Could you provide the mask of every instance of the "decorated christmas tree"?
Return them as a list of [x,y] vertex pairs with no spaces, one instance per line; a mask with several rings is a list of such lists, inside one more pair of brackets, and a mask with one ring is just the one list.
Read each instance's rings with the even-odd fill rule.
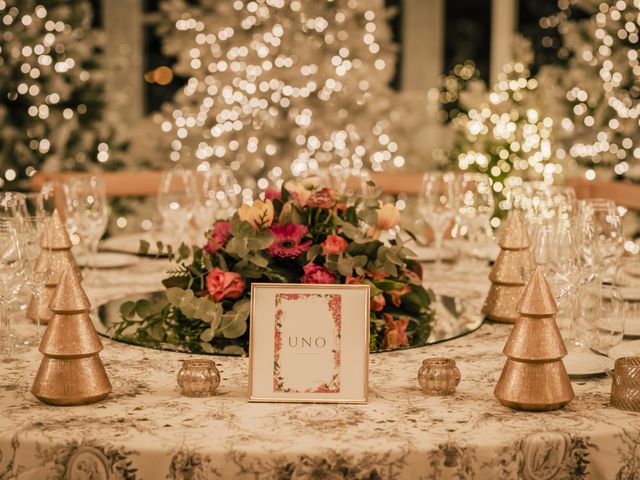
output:
[[[610,1],[594,0],[577,0],[570,2],[558,2],[561,10],[549,18],[542,19],[540,24],[559,29],[563,42],[559,54],[568,60],[563,66],[544,66],[538,77],[549,102],[547,111],[555,119],[554,136],[558,141],[555,154],[559,159],[571,158],[580,175],[590,180],[615,178],[636,183],[640,182],[640,138],[637,133],[640,126],[640,2],[631,0]],[[640,250],[640,217],[634,212],[628,212],[624,218],[625,236],[630,239],[635,237],[635,243],[629,241],[624,245],[627,251],[637,254]]]
[[99,355],[103,347],[89,315],[90,303],[82,287],[79,274],[74,268],[68,267],[63,273],[49,307],[55,313],[46,330],[39,349],[45,356],[36,375],[32,389],[33,395],[43,402],[55,405],[79,405],[91,403],[104,399],[111,392],[111,385]]
[[259,2],[232,0],[189,2],[185,0],[163,2],[162,7],[170,22],[162,30],[165,54],[177,56],[176,73],[187,78],[186,84],[168,108],[162,127],[171,143],[171,160],[189,165],[224,162],[238,173],[239,180],[256,179],[260,189],[292,174],[298,176],[330,164],[379,170],[385,165],[404,166],[399,143],[388,134],[395,96],[387,85],[393,73],[395,53],[392,47],[384,2],[377,0],[271,0]]
[[[546,67],[541,73],[540,78],[549,89],[562,89],[556,94],[562,101],[556,103],[559,109],[554,113],[558,118],[557,138],[562,139],[566,149],[561,155],[566,154],[588,167],[607,166],[611,174],[622,176],[633,170],[640,179],[640,142],[637,135],[640,115],[640,61],[638,53],[640,46],[640,2],[629,0],[613,1],[591,0],[577,0],[573,2],[559,2],[560,10],[554,17],[555,21],[542,24],[556,25],[563,38],[562,54],[569,57],[565,67]],[[550,95],[553,90],[547,90]]]
[[446,113],[442,116],[449,119],[454,133],[454,143],[449,155],[457,168],[485,173],[492,179],[496,200],[496,211],[491,225],[496,228],[500,223],[499,218],[504,217],[509,207],[505,195],[514,176],[523,179],[542,179],[551,183],[555,174],[559,172],[558,166],[552,161],[552,146],[551,142],[553,122],[551,118],[544,115],[537,95],[538,81],[532,77],[528,67],[533,59],[530,46],[526,40],[518,37],[514,43],[514,56],[517,60],[504,66],[496,84],[488,91],[475,72],[473,64],[465,64],[444,79],[441,97]]
[[511,333],[503,352],[508,357],[494,392],[501,404],[515,409],[535,411],[547,411],[561,408],[568,404],[575,396],[562,359],[568,354],[555,320],[558,308],[540,267],[534,273],[523,294],[518,305],[519,317]]
[[85,0],[5,0],[0,3],[0,18],[2,22],[2,33],[0,37],[0,187],[8,189],[21,188],[20,182],[43,168],[62,171],[88,169],[92,164],[112,168],[120,166],[123,145],[116,140],[115,122],[107,118],[105,85],[106,73],[102,64],[100,32],[92,28],[90,3]]

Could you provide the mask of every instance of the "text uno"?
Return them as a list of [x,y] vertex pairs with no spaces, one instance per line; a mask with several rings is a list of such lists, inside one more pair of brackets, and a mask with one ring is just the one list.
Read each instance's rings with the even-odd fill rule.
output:
[[288,339],[288,343],[289,347],[294,348],[298,347],[303,349],[306,348],[316,347],[317,348],[324,348],[326,345],[326,339],[323,337],[293,337],[289,336]]

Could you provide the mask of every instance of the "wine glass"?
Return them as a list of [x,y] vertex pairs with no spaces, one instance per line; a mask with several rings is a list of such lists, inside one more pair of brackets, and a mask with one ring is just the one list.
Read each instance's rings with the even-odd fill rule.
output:
[[9,307],[24,284],[24,265],[15,220],[0,219],[0,338],[2,354],[10,359],[15,351],[16,340],[12,329],[11,317],[7,312]]
[[592,303],[597,307],[590,309],[587,315],[588,323],[587,321],[588,330],[587,337],[589,347],[595,351],[602,354],[607,355],[609,350],[621,342],[624,334],[625,318],[623,311],[623,304],[619,288],[615,285],[599,283],[595,285],[592,285],[593,291],[587,291],[587,295],[593,295]]
[[457,209],[457,197],[455,185],[455,177],[453,173],[432,172],[423,174],[422,189],[418,202],[418,208],[427,223],[431,226],[434,236],[434,241],[436,252],[436,268],[441,268],[442,246],[445,233],[456,213]]
[[584,267],[591,275],[597,274],[603,276],[603,281],[607,281],[612,275],[616,265],[624,252],[624,241],[620,216],[614,202],[606,199],[589,199],[580,202],[579,232],[580,236],[580,246]]
[[[25,273],[25,284],[29,287],[34,298],[36,317],[36,324],[39,331],[40,323],[40,298],[44,289],[45,285],[51,274],[51,265],[46,256],[41,255],[44,249],[49,249],[50,243],[47,238],[48,232],[46,226],[49,218],[42,216],[29,216],[21,219],[19,233],[21,243]],[[41,338],[40,331],[34,337],[23,343],[28,344],[32,344],[39,345]]]
[[67,220],[75,232],[80,238],[83,246],[88,254],[88,264],[90,272],[89,279],[96,280],[94,270],[99,242],[106,230],[109,214],[105,184],[103,180],[94,176],[81,176],[71,178],[66,182],[65,187],[67,214]]
[[487,175],[480,173],[464,173],[460,179],[459,184],[458,217],[461,226],[471,245],[471,253],[479,256],[481,252],[479,250],[482,242],[491,237],[491,229],[490,220],[494,210],[494,201],[492,184],[490,179]]
[[27,193],[21,193],[16,195],[17,211],[19,216],[24,217],[45,217],[52,212],[47,210],[45,207],[45,196],[40,192],[31,192]]
[[237,195],[235,189],[236,181],[231,169],[217,165],[205,171],[199,171],[195,173],[195,178],[197,201],[194,205],[194,219],[199,231],[209,230],[215,221],[229,219],[235,211],[237,203]]
[[20,213],[19,202],[19,198],[21,194],[18,192],[0,192],[0,219],[11,219],[17,217]]
[[172,232],[173,239],[172,244],[178,244],[182,242],[188,225],[192,218],[194,213],[194,209],[197,203],[196,184],[193,171],[177,167],[163,173],[159,189],[157,200],[157,207],[163,219],[164,227]]
[[580,261],[574,232],[568,219],[561,219],[555,222],[546,222],[538,230],[533,242],[533,252],[536,263],[542,268],[558,306],[558,311],[556,318],[563,337],[568,345],[577,345],[583,347],[587,344],[582,337],[586,329],[582,326],[577,324],[575,293],[577,283],[580,277]]

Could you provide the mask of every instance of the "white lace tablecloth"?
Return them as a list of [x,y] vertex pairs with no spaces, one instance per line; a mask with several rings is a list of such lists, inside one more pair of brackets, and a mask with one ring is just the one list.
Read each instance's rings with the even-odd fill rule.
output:
[[[498,404],[492,393],[505,359],[501,351],[511,327],[486,323],[477,332],[449,342],[407,351],[372,355],[370,365],[370,402],[365,405],[251,404],[247,402],[247,358],[217,358],[223,381],[216,396],[208,398],[183,398],[174,379],[185,355],[141,348],[105,340],[101,355],[113,385],[113,393],[102,403],[78,407],[54,407],[41,404],[28,392],[42,357],[35,349],[19,355],[16,360],[0,364],[0,479],[94,479],[197,480],[227,478],[252,479],[527,479],[637,479],[640,471],[640,416],[609,407],[610,379],[602,378],[573,382],[577,399],[563,410],[546,413],[515,412]],[[102,287],[87,289],[95,302],[157,287],[163,265],[146,259],[128,269],[107,273]],[[446,356],[456,359],[464,377],[455,395],[448,397],[427,397],[420,392],[415,377],[423,357]],[[488,285],[484,275],[472,272],[460,264],[455,272],[429,281],[440,292],[463,294],[477,299],[479,305]],[[20,329],[34,329],[22,322]]]

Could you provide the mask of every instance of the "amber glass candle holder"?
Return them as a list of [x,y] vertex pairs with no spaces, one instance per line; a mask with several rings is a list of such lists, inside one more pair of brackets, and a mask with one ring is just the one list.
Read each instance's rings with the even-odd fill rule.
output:
[[423,392],[428,395],[436,395],[441,396],[453,394],[461,379],[461,375],[460,371],[456,366],[455,360],[447,358],[430,358],[424,360],[418,372],[418,381]]
[[213,396],[220,382],[220,375],[213,360],[188,359],[182,361],[183,364],[177,376],[177,383],[182,389],[182,394],[191,397],[200,397]]

